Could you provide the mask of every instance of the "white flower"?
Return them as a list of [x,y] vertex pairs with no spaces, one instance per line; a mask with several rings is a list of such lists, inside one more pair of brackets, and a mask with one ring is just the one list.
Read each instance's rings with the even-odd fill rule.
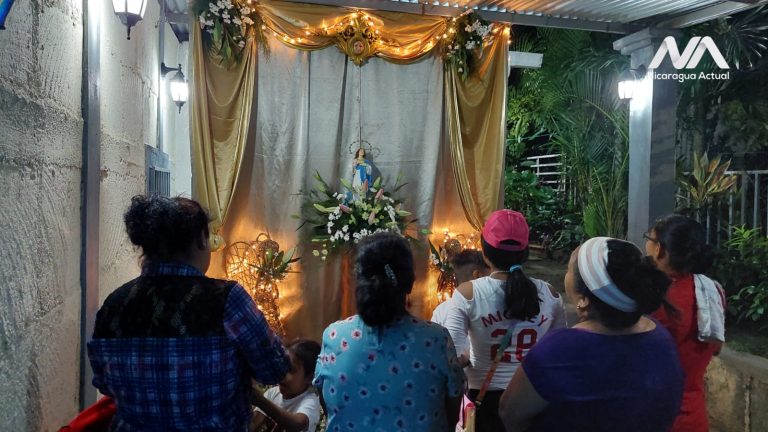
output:
[[205,22],[205,25],[211,27],[215,24],[214,23],[213,20],[209,20]]
[[328,250],[326,249],[325,248],[322,252],[323,256],[327,256],[328,254]]
[[204,15],[200,15],[199,18],[199,20],[201,24],[205,24],[206,21]]
[[321,258],[324,262],[325,261],[327,257],[326,256],[322,256]]
[[471,28],[468,24],[465,28],[466,33],[467,32],[471,32],[472,30],[472,26]]
[[254,22],[250,17],[246,16],[244,16],[242,20],[246,25],[253,25],[254,23]]
[[231,24],[231,20],[225,18],[223,21],[227,24]]
[[348,232],[349,228],[349,226],[348,225],[344,225],[342,228],[342,230],[344,233]]
[[317,257],[318,255],[319,257],[320,253],[318,250],[314,250],[313,249],[312,254]]
[[462,68],[458,68],[458,72],[461,73],[463,72],[463,69]]
[[246,44],[245,41],[240,41],[239,43],[238,41],[238,45],[240,48],[244,48]]
[[348,242],[350,239],[349,233],[348,235],[347,233],[344,237],[344,240]]
[[238,17],[234,17],[232,20],[233,23],[237,25],[241,25],[242,23],[242,22]]

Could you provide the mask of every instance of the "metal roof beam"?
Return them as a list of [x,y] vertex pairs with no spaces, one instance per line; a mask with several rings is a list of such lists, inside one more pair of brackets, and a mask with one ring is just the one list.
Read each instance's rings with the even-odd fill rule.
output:
[[675,28],[683,28],[740,12],[757,6],[766,2],[766,0],[761,0],[753,1],[744,0],[740,1],[727,1],[703,8],[697,11],[686,14],[655,23],[653,24],[658,27]]
[[189,24],[189,14],[185,13],[166,12],[165,15],[167,22],[171,24]]
[[[512,12],[503,12],[475,9],[477,13],[486,20],[521,25],[591,31],[624,34],[632,33],[641,29],[638,25],[613,22],[587,20],[528,14],[519,14]],[[422,3],[413,3],[406,1],[380,0],[284,0],[291,2],[374,10],[443,16],[457,16],[468,8],[444,6]]]

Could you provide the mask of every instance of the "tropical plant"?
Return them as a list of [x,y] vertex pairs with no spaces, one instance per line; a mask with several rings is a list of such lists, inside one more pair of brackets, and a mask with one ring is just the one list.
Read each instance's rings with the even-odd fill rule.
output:
[[713,204],[733,190],[737,180],[736,176],[726,174],[730,164],[730,160],[726,161],[721,161],[721,156],[717,156],[710,160],[706,152],[700,156],[695,155],[693,159],[693,168],[690,174],[679,177],[680,189],[686,195],[683,197],[688,199],[691,210],[696,211],[708,208]]
[[[723,151],[730,147],[736,147],[742,150],[753,150],[765,147],[768,137],[764,119],[768,116],[768,90],[763,84],[768,66],[765,56],[768,50],[768,7],[762,5],[745,12],[711,21],[686,29],[686,36],[710,36],[723,53],[726,60],[732,67],[729,80],[686,80],[679,85],[678,120],[678,142],[686,152],[702,153],[710,149]],[[719,71],[710,56],[704,56],[692,73],[709,73]]]
[[716,279],[720,281],[726,293],[729,297],[728,308],[729,313],[739,321],[747,320],[761,323],[768,327],[768,265],[768,238],[757,228],[735,227],[731,234],[731,239],[726,242],[723,249],[719,251],[714,273]]
[[[548,138],[550,150],[562,156],[574,212],[583,214],[581,234],[572,235],[575,231],[569,228],[568,235],[553,236],[560,239],[581,237],[585,231],[590,235],[625,237],[627,198],[628,111],[619,101],[614,90],[619,72],[626,67],[627,60],[612,49],[610,39],[600,35],[577,31],[537,29],[535,38],[524,32],[517,40],[524,49],[544,52],[544,62],[540,70],[525,70],[510,91],[508,117],[508,148],[517,141],[532,145],[542,138]],[[571,244],[569,240],[552,244]],[[518,174],[507,175],[516,181]],[[519,166],[513,166],[509,169],[521,170]],[[508,200],[520,192],[512,192]],[[508,179],[507,185],[515,183]]]

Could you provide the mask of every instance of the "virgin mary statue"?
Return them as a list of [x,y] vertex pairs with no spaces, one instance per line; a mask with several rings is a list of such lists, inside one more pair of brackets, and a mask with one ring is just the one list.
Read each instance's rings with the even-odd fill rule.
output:
[[353,163],[353,175],[352,182],[353,190],[352,192],[355,199],[361,196],[365,196],[373,180],[373,168],[371,162],[365,158],[366,154],[364,148],[359,148],[356,153]]

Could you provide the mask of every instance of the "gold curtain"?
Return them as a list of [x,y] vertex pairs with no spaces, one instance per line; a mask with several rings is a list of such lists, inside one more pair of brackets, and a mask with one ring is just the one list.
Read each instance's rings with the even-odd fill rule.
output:
[[446,71],[445,84],[445,95],[447,115],[447,123],[454,176],[466,218],[475,229],[481,230],[485,220],[492,212],[500,207],[500,196],[503,191],[502,182],[504,163],[505,120],[508,68],[507,43],[510,28],[506,27],[503,32],[504,38],[495,37],[485,49],[475,74],[463,81],[453,68]]
[[191,123],[192,177],[193,198],[210,211],[211,222],[210,248],[216,251],[225,243],[218,233],[226,219],[240,169],[250,119],[256,73],[256,43],[250,40],[244,49],[242,61],[230,69],[220,67],[216,61],[208,55],[202,40],[199,25],[192,25],[192,66],[191,107],[192,116]]
[[[193,73],[191,92],[193,197],[211,212],[211,248],[216,250],[225,243],[218,233],[226,218],[239,173],[251,115],[257,63],[256,43],[251,38],[244,50],[241,62],[230,68],[222,67],[206,53],[200,28],[196,21],[191,25]],[[495,36],[485,48],[476,74],[464,81],[450,68],[446,69],[445,92],[449,137],[454,175],[466,218],[474,228],[480,229],[486,217],[499,206],[503,167],[507,70],[507,40],[510,29],[505,26],[502,37]],[[364,11],[366,21],[372,22],[380,42],[373,44],[373,54],[390,62],[404,64],[414,62],[442,47],[453,26],[451,18],[390,12]],[[256,6],[263,21],[265,33],[296,49],[314,50],[342,44],[337,36],[329,35],[325,29],[350,20],[361,12],[346,8],[273,1]]]

